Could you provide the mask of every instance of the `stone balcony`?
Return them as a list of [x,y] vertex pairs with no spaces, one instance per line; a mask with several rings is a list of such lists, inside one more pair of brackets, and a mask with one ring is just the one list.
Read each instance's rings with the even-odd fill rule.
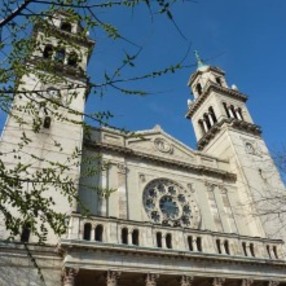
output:
[[191,253],[216,255],[220,256],[223,255],[247,258],[256,259],[263,259],[284,260],[283,243],[281,240],[274,240],[263,238],[244,236],[240,236],[236,234],[232,234],[213,232],[205,230],[199,230],[177,227],[171,227],[153,224],[148,222],[129,221],[114,218],[98,217],[84,218],[80,215],[74,214],[71,218],[70,228],[66,239],[88,245],[109,245],[130,248],[141,248],[157,250],[176,251]]
[[284,260],[284,247],[282,241],[263,238],[243,236],[208,231],[158,225],[146,222],[129,221],[115,218],[95,217],[84,218],[78,214],[72,214],[69,231],[66,238],[61,240],[61,247],[64,252],[64,265],[68,274],[78,272],[75,285],[91,285],[89,281],[98,281],[97,285],[103,286],[112,284],[106,283],[105,277],[110,271],[122,274],[120,278],[122,282],[115,285],[134,285],[134,279],[138,285],[146,286],[145,280],[146,275],[156,275],[160,278],[158,283],[153,285],[162,286],[168,285],[172,286],[181,285],[177,281],[185,276],[192,277],[197,281],[192,285],[210,285],[214,279],[226,279],[228,285],[241,285],[242,279],[251,279],[256,286],[261,286],[269,282],[277,281],[282,285],[286,285],[286,264]]

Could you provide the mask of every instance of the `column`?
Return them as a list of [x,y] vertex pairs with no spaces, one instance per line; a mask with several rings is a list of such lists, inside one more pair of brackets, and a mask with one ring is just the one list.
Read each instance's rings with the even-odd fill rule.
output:
[[75,278],[78,273],[79,270],[74,268],[67,268],[65,269],[64,269],[63,286],[74,286],[75,284]]
[[210,122],[210,125],[213,126],[214,125],[214,121],[212,115],[213,114],[208,113],[208,117]]
[[108,271],[106,274],[106,285],[109,286],[116,286],[118,285],[118,281],[121,274],[121,272],[113,271]]
[[228,111],[230,115],[231,118],[235,118],[234,114],[231,108],[232,107],[228,107]]
[[127,167],[124,163],[118,163],[117,167],[118,169],[118,185],[119,205],[119,218],[126,219],[128,218],[128,202],[126,185]]
[[240,113],[238,109],[235,110],[236,115],[239,120],[242,120],[242,118]]
[[191,286],[194,278],[190,276],[182,276],[180,280],[180,286]]
[[157,281],[159,277],[159,275],[157,274],[148,273],[146,276],[145,281],[145,286],[155,286],[157,285]]
[[133,243],[132,238],[132,234],[133,230],[128,230],[128,244],[132,245]]
[[208,129],[206,121],[204,119],[203,120],[202,119],[203,125],[205,132],[208,132]]

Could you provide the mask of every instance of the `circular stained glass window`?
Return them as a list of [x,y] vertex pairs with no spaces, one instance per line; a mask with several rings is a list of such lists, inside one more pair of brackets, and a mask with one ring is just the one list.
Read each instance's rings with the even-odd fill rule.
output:
[[166,179],[159,179],[150,182],[145,188],[143,194],[143,201],[145,210],[148,216],[152,222],[156,223],[160,223],[173,226],[179,226],[196,228],[199,226],[200,218],[200,214],[197,205],[193,199],[191,193],[178,184],[170,180]]

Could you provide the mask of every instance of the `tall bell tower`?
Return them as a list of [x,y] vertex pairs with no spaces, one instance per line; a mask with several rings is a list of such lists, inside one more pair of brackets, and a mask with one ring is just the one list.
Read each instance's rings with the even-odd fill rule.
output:
[[[42,195],[53,198],[55,204],[54,208],[57,212],[68,214],[76,210],[76,206],[67,201],[57,184],[52,181],[56,177],[63,182],[78,184],[80,173],[80,156],[82,148],[83,134],[83,116],[86,98],[88,94],[89,86],[86,71],[88,62],[94,43],[88,37],[81,26],[76,16],[64,11],[56,11],[35,25],[33,33],[34,48],[31,52],[30,58],[26,60],[27,72],[19,78],[11,111],[6,122],[0,143],[2,160],[5,164],[7,169],[12,171],[20,163],[29,168],[22,187],[24,192],[31,193],[31,185],[37,177],[37,172],[51,172],[51,181],[42,183],[44,187]],[[54,244],[57,240],[52,231],[48,231],[48,242]],[[63,166],[67,167],[61,174],[55,169],[61,170]],[[11,210],[17,217],[17,210]],[[33,237],[28,240],[33,242]],[[20,178],[25,174],[19,174]]]
[[[259,236],[277,237],[281,238],[283,233],[279,216],[273,214],[273,211],[278,209],[279,202],[274,202],[273,197],[280,195],[286,190],[275,165],[261,135],[261,129],[258,125],[254,123],[246,106],[247,96],[238,90],[235,85],[229,86],[225,78],[225,74],[221,69],[207,65],[202,61],[196,51],[197,69],[193,75],[191,75],[188,85],[191,89],[195,98],[188,101],[188,111],[186,117],[192,121],[197,141],[198,149],[207,154],[229,160],[232,172],[237,173],[237,185],[244,209],[248,209],[248,213],[245,220],[250,219],[248,222]],[[239,205],[235,211],[239,212]]]

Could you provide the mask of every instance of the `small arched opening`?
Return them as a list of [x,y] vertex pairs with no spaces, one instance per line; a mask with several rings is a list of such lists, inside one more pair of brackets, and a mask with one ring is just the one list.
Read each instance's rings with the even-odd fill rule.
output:
[[95,240],[101,242],[103,241],[103,226],[101,225],[97,225],[95,229]]
[[51,59],[53,54],[53,46],[51,45],[46,45],[43,52],[43,57],[46,59]]
[[201,237],[197,237],[196,241],[197,245],[197,250],[200,252],[202,252],[202,241]]
[[254,244],[252,243],[251,242],[249,246],[250,252],[252,257],[255,257],[255,253]]
[[192,251],[193,251],[193,237],[192,236],[188,236],[188,242],[189,250]]
[[220,254],[223,252],[221,250],[221,246],[220,239],[216,239],[216,245],[218,253]]
[[243,250],[245,256],[248,256],[246,247],[246,243],[244,242],[242,242],[242,246]]
[[137,245],[138,247],[139,243],[139,231],[136,229],[134,229],[132,233],[132,243],[133,245]]
[[127,228],[123,228],[121,231],[121,242],[124,244],[128,244],[128,230]]
[[29,223],[25,223],[27,224],[24,224],[22,230],[20,240],[21,242],[25,243],[29,242],[31,230],[31,227]]
[[68,62],[67,62],[69,66],[76,67],[78,62],[78,56],[75,52],[71,52],[68,57]]
[[86,223],[84,224],[84,228],[83,239],[86,240],[91,240],[91,231],[92,227],[90,223]]
[[201,95],[202,93],[202,86],[199,82],[196,86],[196,88],[198,95]]
[[156,235],[157,247],[162,248],[162,233],[161,232],[157,232]]
[[229,243],[226,239],[224,242],[224,249],[226,254],[229,255],[230,255]]
[[170,233],[169,232],[166,236],[166,246],[169,250],[170,249],[172,248],[172,237]]
[[72,25],[68,22],[63,22],[61,25],[61,30],[68,32],[71,32],[72,30]]

